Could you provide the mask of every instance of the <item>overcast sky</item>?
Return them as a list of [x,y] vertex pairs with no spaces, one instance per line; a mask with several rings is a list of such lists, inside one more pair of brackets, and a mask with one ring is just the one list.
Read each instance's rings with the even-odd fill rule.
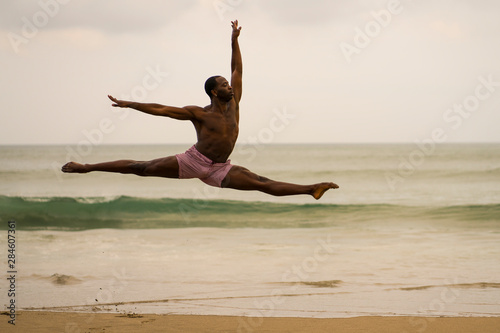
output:
[[217,74],[230,78],[230,21],[237,18],[243,28],[240,39],[244,70],[239,142],[282,143],[412,142],[433,139],[433,133],[440,130],[442,142],[500,142],[500,2],[493,0],[385,0],[180,0],[176,1],[150,0],[64,0],[0,1],[0,61],[3,70],[0,77],[1,99],[0,144],[75,144],[88,140],[97,144],[162,143],[193,143],[197,136],[191,123],[143,114],[137,111],[112,108],[107,96],[176,106],[209,104],[209,100],[203,89],[205,78]]

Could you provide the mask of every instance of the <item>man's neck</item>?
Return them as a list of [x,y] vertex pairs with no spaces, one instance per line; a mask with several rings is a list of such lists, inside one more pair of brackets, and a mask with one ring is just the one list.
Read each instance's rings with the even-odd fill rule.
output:
[[227,105],[228,103],[221,100],[217,98],[212,98],[210,108],[212,112],[214,112],[225,113],[227,109]]

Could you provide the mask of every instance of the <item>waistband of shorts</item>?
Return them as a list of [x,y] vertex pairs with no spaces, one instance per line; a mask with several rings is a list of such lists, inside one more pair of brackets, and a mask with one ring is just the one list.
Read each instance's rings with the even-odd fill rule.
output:
[[196,147],[196,145],[194,145],[187,151],[193,154],[198,158],[205,162],[206,163],[213,164],[217,164],[214,162],[209,158],[204,155],[200,152],[198,150]]
[[196,147],[196,145],[194,145],[190,148],[189,148],[187,152],[194,154],[197,157],[206,163],[211,164],[224,164],[229,163],[232,161],[229,159],[225,162],[215,162],[201,153]]

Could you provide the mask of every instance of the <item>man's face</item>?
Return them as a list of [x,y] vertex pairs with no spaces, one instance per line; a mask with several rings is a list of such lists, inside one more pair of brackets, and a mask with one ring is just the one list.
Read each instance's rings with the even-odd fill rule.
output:
[[226,101],[230,101],[233,97],[234,93],[233,94],[232,88],[227,80],[223,77],[219,77],[216,79],[217,85],[215,89],[216,90],[215,95],[219,98]]

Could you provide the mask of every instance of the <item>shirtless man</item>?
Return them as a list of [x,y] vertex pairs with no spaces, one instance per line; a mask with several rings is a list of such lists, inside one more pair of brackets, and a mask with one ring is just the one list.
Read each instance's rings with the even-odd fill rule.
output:
[[179,120],[188,120],[192,122],[197,132],[197,143],[184,153],[148,161],[121,160],[94,164],[82,164],[70,162],[61,167],[63,172],[72,173],[85,173],[93,171],[98,171],[182,179],[197,178],[212,186],[242,190],[255,190],[278,196],[305,194],[311,195],[317,200],[330,188],[339,188],[336,184],[329,182],[307,185],[300,185],[275,181],[258,175],[241,166],[231,165],[228,159],[235,145],[239,130],[239,103],[242,93],[242,62],[238,39],[241,30],[236,19],[232,24],[231,44],[232,48],[231,71],[231,84],[224,78],[220,76],[209,77],[205,84],[205,89],[212,103],[204,108],[196,106],[174,107],[155,104],[140,103],[120,100],[108,95],[113,102],[112,107],[131,108],[152,115],[168,117]]

